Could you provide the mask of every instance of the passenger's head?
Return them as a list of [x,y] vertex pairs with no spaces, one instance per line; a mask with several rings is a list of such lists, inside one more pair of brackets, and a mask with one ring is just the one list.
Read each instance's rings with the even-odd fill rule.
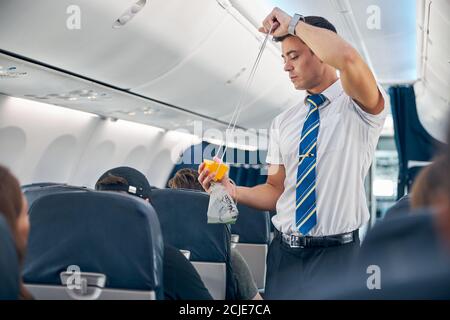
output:
[[127,193],[131,195],[139,197],[150,202],[151,202],[151,187],[147,179],[144,174],[133,168],[129,167],[118,167],[109,170],[104,173],[98,180],[95,185],[95,190],[108,191],[113,191]]
[[17,248],[19,259],[22,262],[24,258],[28,237],[29,230],[28,207],[26,199],[21,191],[19,182],[6,167],[0,166],[0,212],[3,214],[11,229],[14,237]]
[[190,168],[184,168],[177,171],[173,178],[170,179],[168,183],[169,187],[175,189],[192,189],[204,191],[203,187],[198,180],[198,176],[199,176],[197,171]]
[[[308,90],[313,89],[319,86],[326,72],[336,72],[334,68],[322,62],[304,42],[298,37],[287,34],[289,35],[274,38],[275,41],[281,42],[282,50],[282,56],[284,60],[284,70],[289,73],[290,78],[293,83],[295,88],[299,90]],[[323,17],[314,16],[305,16],[305,22],[316,27],[326,29],[337,34],[336,27]]]
[[440,210],[443,204],[442,200],[446,195],[448,188],[449,182],[446,176],[446,172],[449,170],[447,158],[442,155],[434,159],[432,163],[421,171],[415,180],[411,193],[411,208],[423,208],[425,207]]
[[[0,213],[4,216],[10,227],[15,241],[19,263],[22,264],[24,260],[30,226],[28,216],[28,205],[26,199],[21,191],[20,185],[18,181],[14,176],[7,168],[0,166]],[[20,298],[25,299],[31,299],[31,297],[21,282]]]

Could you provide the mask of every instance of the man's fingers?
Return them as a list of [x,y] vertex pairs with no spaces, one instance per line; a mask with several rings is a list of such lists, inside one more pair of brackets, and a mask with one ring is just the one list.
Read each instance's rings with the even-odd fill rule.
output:
[[208,189],[209,189],[210,184],[214,177],[215,177],[215,173],[211,173],[213,174],[207,176],[204,181],[203,183],[205,187],[206,185]]
[[[273,34],[280,25],[280,24],[276,19],[274,16],[270,18],[265,19],[263,23],[263,27],[261,27],[257,30],[260,32],[265,33],[267,34],[272,27],[272,31],[271,34]],[[273,28],[272,26],[273,24]]]
[[208,191],[210,187],[211,181],[215,178],[216,174],[217,173],[211,173],[207,170],[205,170],[201,172],[198,178],[198,180],[201,184],[205,191]]
[[278,8],[274,8],[270,14],[263,20],[262,25],[258,30],[266,34],[272,29],[271,35],[276,36],[282,36],[287,33],[288,25],[291,18],[287,13]]
[[274,33],[276,29],[280,26],[280,23],[278,21],[274,21],[273,23],[272,34]]
[[200,174],[203,170],[205,166],[205,163],[202,162],[198,169],[198,173]]
[[203,184],[203,182],[205,179],[205,178],[209,173],[209,171],[207,170],[203,170],[199,175],[198,179],[201,184]]
[[270,29],[271,25],[270,20],[266,19],[263,24],[265,31],[265,33],[268,33]]

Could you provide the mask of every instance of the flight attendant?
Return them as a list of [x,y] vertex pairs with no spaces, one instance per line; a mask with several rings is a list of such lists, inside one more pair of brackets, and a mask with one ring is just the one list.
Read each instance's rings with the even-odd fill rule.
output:
[[[273,27],[274,40],[281,42],[284,67],[296,90],[307,90],[306,98],[277,116],[271,124],[268,154],[266,160],[269,165],[269,175],[266,183],[251,188],[234,186],[226,176],[221,182],[237,202],[263,210],[277,209],[272,221],[277,231],[268,251],[265,299],[294,299],[308,296],[309,292],[343,274],[334,274],[334,270],[345,270],[359,248],[358,230],[370,219],[364,188],[365,177],[368,172],[385,119],[387,98],[383,90],[379,87],[371,70],[354,48],[337,34],[335,27],[323,17],[296,15],[291,16],[276,7],[264,20],[260,31],[266,33]],[[199,180],[207,192],[214,176],[201,165]]]

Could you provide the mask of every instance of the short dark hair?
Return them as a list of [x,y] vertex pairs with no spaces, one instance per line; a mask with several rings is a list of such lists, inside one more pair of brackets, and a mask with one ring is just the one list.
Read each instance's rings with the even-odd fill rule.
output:
[[175,189],[181,188],[184,189],[191,189],[204,191],[203,187],[198,180],[199,175],[198,172],[190,168],[183,168],[176,172],[173,178],[169,180],[168,185],[170,188]]
[[110,173],[109,172],[107,176],[102,178],[98,181],[97,182],[95,186],[95,189],[100,189],[100,186],[117,185],[128,185],[128,182],[125,178],[113,175]]
[[[305,23],[320,28],[326,29],[331,31],[337,34],[337,30],[333,24],[323,17],[317,16],[306,16],[305,19]],[[280,42],[292,35],[288,34],[285,35],[279,37],[275,37],[272,39],[276,42]]]

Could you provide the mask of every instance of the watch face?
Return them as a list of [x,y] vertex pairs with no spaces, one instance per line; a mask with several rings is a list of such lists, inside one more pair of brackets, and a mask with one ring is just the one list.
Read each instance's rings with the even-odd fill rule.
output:
[[298,23],[298,22],[302,16],[298,14],[294,14],[294,15],[289,24],[288,29],[288,33],[292,35],[296,35],[295,32],[295,28]]

